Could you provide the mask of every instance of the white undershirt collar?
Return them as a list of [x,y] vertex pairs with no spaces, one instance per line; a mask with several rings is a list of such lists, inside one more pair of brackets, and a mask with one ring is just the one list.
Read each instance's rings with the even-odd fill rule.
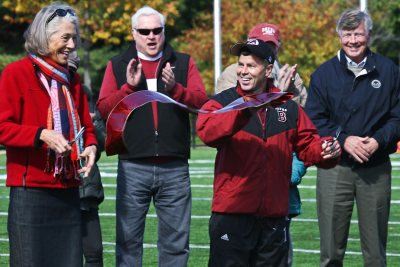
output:
[[156,56],[152,57],[150,57],[138,51],[137,50],[138,57],[141,59],[148,61],[156,61],[162,57],[163,53],[163,51],[159,52]]

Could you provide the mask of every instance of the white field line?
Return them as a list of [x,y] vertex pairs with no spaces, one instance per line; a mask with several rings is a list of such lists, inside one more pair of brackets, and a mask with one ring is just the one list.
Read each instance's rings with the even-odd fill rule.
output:
[[[213,185],[196,184],[192,184],[191,187],[192,188],[213,188]],[[308,186],[302,185],[297,186],[301,189],[316,189],[316,186],[312,185]],[[116,184],[113,184],[103,183],[103,187],[106,188],[116,188]],[[392,190],[400,190],[400,186],[392,186]],[[0,183],[0,186],[5,186],[5,184],[4,183]]]
[[[294,218],[293,218],[293,221],[298,222],[312,223],[316,223],[318,222],[317,219]],[[193,215],[192,214],[191,219],[204,219],[208,220],[210,217],[210,215]],[[116,214],[114,213],[99,213],[99,216],[102,217],[116,217]],[[398,221],[389,221],[389,225],[400,225],[400,222]],[[155,214],[147,214],[146,218],[157,218],[157,215]],[[8,216],[8,212],[0,212],[0,217],[3,216],[5,217]],[[351,224],[357,224],[358,226],[358,220],[351,220]]]
[[[203,172],[208,173],[213,173],[214,169],[214,168],[209,166],[205,167],[191,166],[194,164],[203,164],[212,165],[214,164],[214,160],[189,160],[190,168],[191,173],[199,173]],[[100,163],[98,164],[99,168],[103,171],[103,170],[116,171],[117,169],[117,162],[109,162],[107,163]],[[392,164],[393,170],[400,170],[400,155],[396,158],[392,158]],[[313,172],[317,170],[318,169],[314,166],[310,166],[307,170]],[[0,166],[0,170],[5,169],[5,166]]]
[[[298,249],[294,248],[295,253],[296,252],[303,253],[310,253],[319,254],[319,250],[312,250]],[[190,247],[192,249],[209,249],[209,246],[191,244]],[[148,248],[157,248],[157,244],[150,244],[144,243],[143,246],[145,249]],[[110,246],[115,247],[115,242],[108,242],[104,241],[105,242],[102,242],[103,246]],[[346,251],[346,254],[353,255],[362,255],[362,252]],[[355,238],[350,238],[349,237],[348,242],[359,242],[360,240],[361,239]],[[387,253],[387,256],[400,257],[400,254],[396,253]],[[9,239],[7,238],[0,238],[0,242],[3,242],[8,243]],[[111,249],[109,250],[104,250],[105,253],[115,253],[115,251]],[[0,258],[2,256],[9,256],[9,254],[0,254]],[[296,220],[294,221],[298,221],[300,220]]]
[[[214,174],[212,169],[208,167],[205,167],[201,169],[199,168],[190,168],[190,178],[193,179],[204,179],[202,178],[212,179],[214,178]],[[117,177],[116,170],[117,172],[117,167],[113,168],[101,168],[101,175],[102,179],[114,179],[114,181]],[[316,180],[316,175],[307,175],[307,174],[301,178],[304,179]],[[1,174],[0,177],[0,182],[1,180],[5,181],[6,179],[6,174]],[[392,175],[392,179],[400,179],[400,175]]]
[[[202,197],[194,197],[193,196],[192,201],[212,201],[212,198]],[[316,203],[316,199],[315,198],[311,198],[307,199],[306,198],[302,198],[301,201],[304,203]],[[115,201],[116,199],[116,197],[114,196],[106,196],[104,200],[107,201]],[[391,204],[400,204],[400,200],[391,200]],[[0,199],[9,199],[9,196],[0,196]]]
[[[116,170],[117,168],[117,161],[113,162],[101,163],[98,164],[100,168],[107,168]],[[393,154],[391,157],[393,167],[400,167],[400,154]],[[214,159],[209,159],[211,160],[189,160],[189,164],[214,164]],[[307,169],[310,171],[315,171],[316,169],[316,167],[315,166],[311,166]],[[5,166],[0,166],[0,170],[5,170]],[[400,169],[400,168],[396,168],[397,170]]]
[[[190,172],[191,178],[213,178],[213,168],[207,167],[191,167]],[[103,178],[116,178],[116,172],[117,168],[116,163],[103,163],[98,165],[102,170],[101,174]],[[293,221],[297,222],[312,223],[318,223],[317,219],[293,218]],[[309,253],[320,254],[320,250],[312,250],[298,249],[294,248],[294,252],[311,254]],[[189,163],[204,164],[213,164],[215,160],[196,160],[194,161],[190,160]],[[191,244],[189,248],[196,249],[209,249],[209,246]],[[212,188],[212,185],[208,185],[192,184],[192,188]],[[399,165],[400,167],[400,161],[392,161],[393,170],[400,170]],[[202,216],[191,215],[191,219],[209,219],[210,215]],[[100,217],[115,217],[115,213],[100,213]],[[193,198],[193,201],[211,201],[211,198]],[[346,251],[346,254],[351,255],[362,255],[362,252]],[[156,248],[157,244],[143,244],[144,248]],[[110,184],[106,183],[102,185],[107,188],[115,188],[116,184]],[[315,175],[305,175],[302,179],[316,179]],[[300,185],[299,188],[306,189],[315,189],[315,186],[304,186]],[[400,257],[400,254],[394,253],[387,253],[387,256],[394,257]],[[115,243],[111,242],[103,242],[103,245],[110,246],[115,246]],[[316,202],[316,199],[302,199],[303,202]],[[400,222],[389,221],[389,225],[400,225]],[[147,218],[156,218],[157,214],[148,214]],[[392,200],[391,204],[400,204],[400,200]],[[308,168],[308,171],[316,171],[316,168],[313,166]],[[8,212],[0,212],[0,216],[8,216]],[[0,242],[8,242],[8,238],[0,238]],[[115,250],[104,250],[105,253],[115,253]],[[105,200],[115,200],[115,197],[106,197]],[[0,175],[0,180],[5,180],[6,175]],[[0,257],[8,257],[10,254],[0,254]],[[358,220],[352,220],[351,224],[358,224]],[[395,179],[400,179],[399,175],[391,177]],[[393,187],[394,190],[399,190],[400,187]],[[5,169],[5,166],[0,166],[0,170]],[[359,241],[359,239],[354,239],[356,240],[349,239],[349,241]],[[0,199],[8,198],[8,196],[4,197]],[[4,186],[4,184],[0,184],[0,186]]]
[[[294,248],[294,252],[300,253],[313,254],[318,254],[321,252],[318,250],[310,250]],[[209,246],[205,245],[199,245],[191,244],[188,246],[192,249],[209,249]],[[157,248],[157,244],[152,244],[144,243],[143,246],[144,249],[153,248]],[[107,247],[112,246],[110,247],[115,247],[115,242],[102,242],[103,246]],[[362,253],[357,251],[346,251],[347,256],[348,255],[362,255]],[[390,253],[386,252],[387,257],[400,257],[400,254],[396,253]],[[114,254],[116,250],[112,249],[105,249],[104,248],[103,253],[109,253]],[[8,239],[2,238],[1,237],[0,242],[8,242]],[[9,257],[9,254],[0,254],[0,257]],[[358,240],[348,240],[351,241],[360,241]]]
[[[212,179],[214,178],[213,173],[209,172],[208,175],[204,175],[207,173],[199,174],[201,173],[194,173],[190,172],[190,178],[193,179],[203,179],[207,178],[208,179]],[[116,173],[114,172],[107,172],[101,171],[101,174],[102,180],[106,180],[111,179],[115,180],[117,177]],[[304,179],[316,180],[316,177],[311,175],[310,176],[306,175],[301,178]],[[0,181],[5,181],[6,179],[6,174],[2,174],[1,176],[0,174]],[[394,176],[392,176],[392,179],[400,179],[400,176],[398,175]]]

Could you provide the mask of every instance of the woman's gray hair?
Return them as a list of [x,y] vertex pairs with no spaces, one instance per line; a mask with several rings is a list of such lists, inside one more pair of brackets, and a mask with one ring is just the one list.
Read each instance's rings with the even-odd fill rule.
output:
[[56,33],[59,29],[60,24],[65,21],[69,21],[75,26],[77,42],[77,47],[80,43],[79,24],[78,17],[68,12],[63,17],[56,15],[48,22],[49,18],[53,16],[57,9],[67,10],[71,10],[75,14],[76,14],[74,10],[71,6],[65,4],[59,3],[54,3],[50,5],[41,9],[36,15],[33,21],[24,34],[25,42],[25,48],[28,53],[45,56],[49,54],[49,50],[48,46],[49,42],[51,36]]
[[160,13],[156,10],[148,6],[144,6],[138,10],[132,17],[131,19],[132,23],[132,29],[136,29],[138,22],[138,18],[142,15],[155,15],[159,16],[162,28],[165,24],[165,17]]
[[353,9],[351,10],[347,10],[342,13],[338,21],[337,22],[336,30],[339,35],[340,35],[342,30],[353,30],[357,28],[360,24],[360,23],[364,23],[365,29],[366,30],[368,35],[369,35],[372,30],[373,25],[372,20],[370,16],[366,11],[362,11],[358,9]]

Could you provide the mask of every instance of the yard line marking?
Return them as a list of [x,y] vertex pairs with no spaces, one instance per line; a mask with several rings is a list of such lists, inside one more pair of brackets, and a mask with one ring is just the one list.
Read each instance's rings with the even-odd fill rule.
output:
[[[301,189],[316,189],[316,186],[314,185],[300,185],[302,184],[298,185],[298,188]],[[400,190],[400,186],[392,186],[391,189],[394,190]]]
[[[215,160],[214,159],[206,160],[192,160],[190,159],[188,160],[189,164],[214,164]],[[101,166],[115,166],[119,163],[118,162],[116,158],[115,162],[112,162],[98,163],[99,168]]]
[[[212,201],[212,198],[208,197],[192,197],[192,200],[195,201]],[[304,202],[311,203],[315,203],[316,201],[316,199],[314,198],[302,198],[301,201]],[[107,196],[103,199],[106,201],[115,201],[116,199],[116,197],[114,196]],[[400,200],[391,200],[391,204],[400,204]],[[9,199],[9,196],[0,196],[0,199]]]
[[[315,223],[319,221],[316,219],[308,219],[296,218],[291,219],[294,221],[301,222],[311,222]],[[210,217],[210,215],[192,215],[191,218],[194,219],[209,219]],[[99,216],[102,217],[114,217],[117,215],[114,213],[99,213]],[[400,225],[400,221],[389,221],[389,225]],[[147,216],[145,217],[152,218],[157,218],[157,215],[155,214],[147,214]],[[0,212],[0,216],[8,216],[8,212]],[[351,223],[354,224],[358,224],[358,220],[351,220]]]
[[[197,245],[189,244],[189,247],[193,249],[209,249],[209,246],[199,245]],[[157,248],[157,246],[158,245],[154,244],[143,243],[143,248]],[[115,246],[117,244],[112,242],[107,242],[106,246],[107,245]],[[112,253],[116,252],[111,250],[109,250],[113,252]],[[105,242],[103,242],[103,245],[105,245]]]
[[[191,188],[213,188],[213,185],[194,184],[193,184],[192,183]],[[316,186],[311,186],[299,185],[298,188],[303,189],[316,189]],[[116,184],[103,184],[103,187],[108,188],[116,188]],[[400,186],[392,186],[391,190],[400,190]]]
[[[315,250],[299,249],[293,248],[294,252],[310,254],[319,254],[320,252],[319,250]],[[209,249],[209,246],[199,245],[190,245],[188,246],[192,249]],[[150,244],[144,243],[143,246],[144,249],[154,248],[158,248],[156,244]],[[348,255],[362,255],[362,252],[352,251],[346,251],[345,254]],[[386,256],[391,257],[400,257],[400,254],[396,253],[386,253]],[[115,250],[110,249],[112,250],[103,250],[103,253],[115,253]],[[0,254],[0,257],[9,257],[9,254]]]
[[[213,171],[191,171],[190,169],[190,178],[193,179],[213,179],[214,177]],[[102,180],[103,179],[114,179],[114,181],[117,177],[117,172],[112,172],[102,171],[100,172]],[[301,178],[303,179],[312,180],[316,180],[316,175],[306,175]],[[0,174],[0,180],[6,181],[6,174]],[[400,179],[400,175],[394,175],[393,174],[392,179]],[[395,188],[396,190],[399,188]]]
[[[309,179],[316,180],[316,174],[312,175],[305,175],[301,178],[304,179]],[[400,175],[392,175],[392,179],[399,179],[400,177]]]
[[[192,197],[192,200],[195,201],[212,201],[212,198],[210,197]],[[316,201],[316,199],[314,198],[302,198],[301,201],[304,202],[311,203],[315,203]],[[107,196],[103,199],[106,201],[115,201],[116,199],[116,197],[114,196]],[[391,204],[400,204],[400,200],[391,200]],[[0,196],[0,199],[9,199],[9,196]]]
[[[319,221],[316,219],[305,219],[296,217],[296,218],[291,219],[294,221],[301,222],[313,222],[317,223]],[[391,225],[400,225],[400,222],[398,221],[389,221],[388,224]],[[354,224],[358,224],[358,220],[351,220],[351,223]]]
[[[305,253],[319,254],[321,252],[318,250],[312,250],[298,249],[294,248],[293,250],[294,252]],[[346,251],[345,254],[352,255],[362,255],[362,252],[350,251]],[[400,254],[396,253],[386,253],[386,256],[399,257],[400,257]]]
[[[199,174],[190,174],[190,178],[193,179],[214,179],[213,175],[205,176],[207,175]],[[111,178],[115,180],[116,180],[117,176],[117,173],[101,172],[101,178],[103,179],[107,179]],[[303,185],[301,184],[297,186],[300,188],[307,189],[316,189],[316,185]],[[4,175],[0,175],[0,181],[5,181],[6,179],[6,174],[2,174]],[[312,177],[311,176],[309,177],[304,177],[301,179],[311,179],[316,180],[316,176]],[[392,186],[392,190],[399,190],[400,186]],[[392,175],[392,179],[399,179],[400,177],[400,176],[394,177]],[[5,186],[5,184],[0,182],[0,186]],[[107,183],[103,183],[103,186],[108,184]],[[212,185],[209,186],[212,187]]]
[[[210,217],[210,215],[200,216],[202,215],[192,215],[191,218],[194,219],[209,219]],[[117,215],[114,213],[99,213],[100,218],[101,216],[108,217],[114,217]],[[145,217],[152,218],[157,218],[157,215],[155,214],[147,214],[147,216]],[[0,215],[2,215],[1,212]]]

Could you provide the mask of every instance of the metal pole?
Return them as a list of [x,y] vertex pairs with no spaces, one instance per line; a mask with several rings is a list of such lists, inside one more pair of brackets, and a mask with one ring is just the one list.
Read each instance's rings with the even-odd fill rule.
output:
[[360,0],[360,10],[363,11],[367,11],[368,9],[368,1],[366,0]]
[[221,21],[220,4],[220,0],[214,0],[214,88],[215,88],[217,81],[217,79],[221,73],[221,64],[222,66],[221,59]]

